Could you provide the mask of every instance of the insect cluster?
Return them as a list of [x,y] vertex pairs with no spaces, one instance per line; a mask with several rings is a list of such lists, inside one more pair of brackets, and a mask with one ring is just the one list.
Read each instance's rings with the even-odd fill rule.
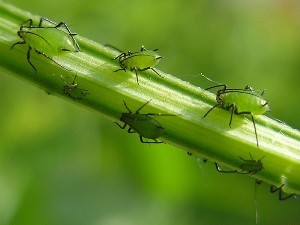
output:
[[[27,60],[31,67],[36,71],[38,71],[31,61],[31,51],[33,50],[38,54],[42,55],[64,69],[70,70],[60,63],[52,58],[58,56],[68,53],[73,53],[80,52],[80,48],[74,37],[77,33],[72,33],[65,22],[56,23],[46,18],[41,18],[37,26],[34,26],[32,19],[27,20],[21,25],[17,34],[23,40],[12,44],[11,49],[18,45],[23,45],[27,44],[28,48],[27,53]],[[217,84],[205,89],[208,90],[218,88],[216,95],[216,104],[203,115],[203,119],[217,107],[230,111],[230,115],[229,126],[231,126],[233,118],[233,114],[238,115],[249,115],[252,121],[255,137],[257,147],[259,147],[259,141],[254,116],[263,114],[269,110],[268,101],[263,98],[264,91],[253,90],[249,85],[244,88],[227,88],[227,85],[218,83],[202,75],[208,80]],[[164,143],[156,139],[161,138],[167,131],[155,117],[166,116],[177,116],[173,114],[155,113],[139,113],[143,108],[150,103],[150,100],[143,104],[133,113],[124,100],[123,102],[127,112],[121,113],[120,121],[124,123],[123,126],[115,122],[122,130],[128,127],[128,133],[138,133],[141,143]],[[158,49],[148,50],[142,45],[140,51],[134,52],[121,52],[112,60],[118,60],[119,66],[114,72],[130,70],[135,73],[137,85],[139,85],[139,81],[138,72],[151,70],[159,76],[162,77],[154,68],[162,58],[157,52]],[[261,171],[263,168],[262,156],[259,160],[254,160],[250,153],[250,159],[245,159],[241,157],[242,162],[238,170],[222,170],[220,166],[215,162],[215,166],[218,172],[225,173],[235,173],[253,175]],[[90,93],[87,89],[80,88],[76,82],[77,75],[70,81],[62,76],[60,77],[64,83],[62,87],[62,94],[76,101],[81,100]],[[279,187],[271,186],[270,191],[271,193],[279,191],[279,199],[283,200],[295,195],[292,194],[284,196],[282,189],[284,184]],[[193,155],[189,151],[188,155]],[[258,179],[256,183],[261,183]],[[46,22],[51,25],[45,25]]]

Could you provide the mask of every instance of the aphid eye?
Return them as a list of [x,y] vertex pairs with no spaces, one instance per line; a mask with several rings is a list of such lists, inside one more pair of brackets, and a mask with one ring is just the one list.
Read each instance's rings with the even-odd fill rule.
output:
[[162,57],[163,56],[159,56],[156,52],[158,49],[151,50],[147,50],[144,46],[142,46],[140,51],[138,52],[134,52],[128,51],[127,53],[123,52],[114,58],[114,60],[118,59],[120,68],[114,71],[115,72],[120,71],[122,70],[126,72],[127,70],[134,71],[136,76],[136,80],[139,85],[138,75],[138,71],[142,71],[151,70],[157,74],[159,76],[161,76],[154,68],[158,63]]
[[[41,18],[38,26],[33,26],[33,21],[34,20],[30,19],[24,22],[20,27],[17,33],[19,37],[23,39],[23,41],[16,42],[11,46],[11,50],[15,46],[21,44],[28,44],[27,60],[34,70],[37,71],[36,67],[35,67],[31,61],[31,50],[33,50],[38,54],[42,55],[55,63],[64,69],[69,70],[67,68],[53,59],[53,57],[58,56],[66,52],[76,52],[80,51],[79,46],[74,38],[76,34],[71,32],[67,25],[63,21],[58,24],[50,20],[45,18]],[[42,25],[45,20],[53,26],[44,26]],[[63,30],[58,28],[65,28]]]
[[249,86],[247,86],[243,89],[235,89],[229,88],[224,84],[220,84],[202,75],[204,77],[210,81],[219,84],[205,89],[208,90],[219,87],[222,89],[218,89],[216,93],[216,98],[217,104],[210,109],[204,114],[203,119],[214,109],[218,107],[222,108],[226,110],[230,110],[231,112],[229,123],[230,127],[232,122],[233,114],[240,115],[250,115],[254,129],[257,147],[259,146],[256,126],[254,118],[255,115],[261,115],[269,110],[268,103],[261,95],[256,94],[257,91],[253,89]]

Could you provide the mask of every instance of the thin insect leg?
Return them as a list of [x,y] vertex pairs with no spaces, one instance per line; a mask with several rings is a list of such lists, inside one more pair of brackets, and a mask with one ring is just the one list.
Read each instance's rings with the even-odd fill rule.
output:
[[137,84],[139,85],[138,77],[137,70],[138,69],[134,69],[136,77]]
[[250,112],[242,112],[238,113],[235,114],[249,114],[251,117],[253,123],[256,139],[257,147],[259,147],[258,138],[257,133],[256,126],[253,114]]
[[214,165],[215,163],[215,167],[218,172],[227,173],[237,173],[237,170],[227,171],[223,171],[217,163],[215,161]]
[[142,136],[140,134],[140,139],[141,143],[146,143],[157,144],[164,143],[161,141],[157,141],[156,139],[152,139],[155,140],[153,142],[149,141],[144,141]]
[[152,99],[151,99],[145,103],[139,108],[137,109],[136,114],[139,114],[139,111],[149,103]]
[[154,72],[159,76],[161,77],[163,76],[159,74],[154,68],[150,67],[148,68],[150,69]]
[[37,54],[40,54],[44,56],[49,59],[55,63],[59,66],[65,69],[66,70],[71,70],[69,69],[57,62],[53,59],[44,53],[37,50],[35,50]]
[[208,111],[202,118],[206,117],[210,112],[218,106],[220,105],[218,104],[217,104],[214,106],[209,110]]
[[117,72],[122,70],[126,72],[126,68],[121,68],[116,70],[113,72]]
[[[28,20],[22,23],[21,28],[24,27],[26,27],[31,28],[33,23],[33,20],[32,19],[28,19]],[[28,23],[29,21],[29,26],[23,26],[27,23]]]
[[36,72],[37,70],[33,64],[31,63],[30,58],[30,53],[32,48],[31,47],[31,46],[28,47],[27,56],[27,60]]
[[57,23],[48,19],[48,18],[43,17],[40,19],[39,26],[39,27],[43,27],[42,26],[43,21],[46,21],[52,24],[57,25]]
[[286,196],[283,196],[283,193],[282,188],[284,185],[283,183],[281,186],[277,188],[275,185],[271,185],[270,188],[270,192],[273,193],[277,191],[278,189],[279,191],[279,200],[284,200],[289,198],[295,195],[296,194],[290,194]]
[[135,129],[134,131],[130,126],[127,132],[130,133],[136,133]]
[[13,49],[15,45],[22,44],[26,44],[26,42],[25,41],[22,41],[14,43],[11,47],[11,49]]
[[67,30],[69,34],[72,38],[73,42],[75,45],[78,51],[80,51],[80,48],[78,44],[74,38],[74,36],[78,35],[76,33],[72,33],[70,29],[69,28],[66,23],[62,22],[58,23],[60,24],[57,24],[55,28],[63,27]]
[[75,75],[73,81],[72,80],[72,85],[76,84],[75,83],[75,81],[77,77],[77,75]]
[[125,124],[122,126],[117,122],[113,122],[118,126],[120,127],[118,128],[125,129],[127,125],[127,123],[123,123]]
[[229,125],[231,127],[232,120],[234,112],[235,112],[236,108],[235,104],[231,104],[228,108],[225,109],[230,110],[228,109],[232,108],[231,113]]
[[129,109],[129,108],[124,100],[123,101],[124,105],[130,114],[131,113],[133,112]]

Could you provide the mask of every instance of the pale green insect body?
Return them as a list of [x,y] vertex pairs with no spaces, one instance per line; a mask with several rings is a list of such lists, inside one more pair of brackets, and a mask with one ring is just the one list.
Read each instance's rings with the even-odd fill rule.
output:
[[119,59],[119,65],[121,68],[114,71],[116,72],[121,70],[128,71],[126,70],[134,71],[136,75],[136,79],[138,84],[139,84],[137,72],[140,71],[151,70],[157,74],[157,75],[161,76],[154,68],[159,62],[162,58],[162,56],[161,56],[155,52],[159,49],[149,50],[145,49],[142,45],[140,52],[132,52],[128,51],[127,53],[123,52],[118,56],[113,59]]
[[19,31],[19,36],[29,45],[33,48],[49,56],[56,56],[64,53],[69,51],[72,52],[77,52],[78,50],[76,46],[73,41],[71,36],[65,32],[59,29],[53,28],[23,28],[23,29]]
[[[61,55],[67,52],[79,52],[80,50],[79,46],[74,38],[76,34],[71,32],[67,25],[63,21],[58,24],[50,20],[45,18],[41,18],[38,26],[33,26],[33,21],[34,20],[30,19],[24,22],[17,33],[19,37],[23,39],[23,41],[20,41],[13,44],[11,48],[19,44],[28,44],[27,60],[34,70],[36,70],[30,59],[31,50],[33,49],[37,53],[42,55],[56,63],[58,65],[66,69],[66,68],[54,60],[52,57]],[[44,20],[54,25],[55,26],[43,26]]]
[[210,109],[203,117],[206,117],[211,111],[217,107],[220,107],[226,110],[231,110],[231,114],[230,119],[229,126],[231,126],[233,114],[239,115],[242,114],[246,114],[251,116],[252,121],[254,128],[257,146],[258,146],[258,140],[255,122],[254,119],[254,115],[259,115],[263,114],[269,110],[268,102],[262,96],[264,91],[259,95],[255,93],[258,91],[253,90],[251,87],[247,86],[243,89],[228,89],[225,84],[220,84],[207,88],[206,90],[219,87],[224,87],[217,91],[216,96],[217,104]]
[[259,115],[263,114],[269,110],[268,102],[260,96],[254,94],[250,92],[250,93],[246,91],[227,91],[229,92],[220,93],[218,98],[217,100],[221,105],[222,103],[222,107],[227,109],[227,108],[231,107],[232,104],[236,105],[236,112],[250,112],[254,115]]

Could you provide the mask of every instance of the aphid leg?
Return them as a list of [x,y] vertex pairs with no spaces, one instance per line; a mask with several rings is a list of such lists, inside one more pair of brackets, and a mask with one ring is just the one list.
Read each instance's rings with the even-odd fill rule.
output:
[[293,196],[295,196],[295,194],[290,194],[286,196],[283,196],[283,193],[282,188],[284,185],[283,183],[281,186],[277,188],[275,185],[271,185],[270,188],[270,192],[273,193],[277,191],[278,189],[279,191],[279,200],[285,200]]
[[236,107],[235,104],[231,104],[227,109],[228,111],[231,107],[231,113],[229,125],[231,127],[232,120],[234,112],[236,111]]
[[150,69],[154,72],[159,76],[161,77],[163,76],[159,74],[154,68],[150,67],[148,68]]
[[129,127],[128,131],[126,132],[131,133],[136,133],[136,131],[135,131],[131,128]]
[[236,114],[249,114],[251,117],[253,123],[256,139],[257,147],[259,147],[258,138],[257,133],[256,126],[253,114],[250,112],[239,112],[241,113],[236,112]]
[[55,63],[59,66],[65,69],[66,70],[71,70],[69,69],[57,62],[53,59],[44,53],[37,50],[35,50],[37,54],[40,54],[44,56],[49,59]]
[[31,46],[28,47],[27,56],[27,60],[31,66],[32,66],[35,71],[37,71],[37,70],[33,64],[31,63],[30,58],[30,53],[32,48],[31,47]]
[[136,67],[134,70],[135,72],[137,84],[139,85],[138,76]]
[[40,19],[39,26],[39,27],[43,27],[42,24],[45,20],[46,21],[54,25],[57,25],[57,23],[48,19],[48,18],[43,17]]
[[79,51],[81,51],[79,46],[77,42],[74,38],[74,36],[78,35],[76,33],[72,33],[66,23],[62,22],[61,22],[55,26],[57,27],[55,28],[63,27],[67,30],[72,39],[74,44],[75,44],[77,51],[81,52]]
[[[123,101],[124,105],[130,114],[131,113],[133,112],[129,109],[129,108],[124,100]],[[123,127],[123,129],[124,129],[124,128]]]
[[134,113],[139,114],[139,111],[149,103],[152,99],[151,99],[145,103],[139,108],[138,107],[137,111]]
[[218,104],[216,104],[216,105],[212,107],[212,108],[207,111],[207,113],[201,118],[204,118],[214,109],[218,106],[220,105]]
[[124,124],[122,127],[118,122],[114,122],[119,128],[124,129],[126,128],[127,124],[128,123],[124,123]]
[[26,44],[26,42],[25,41],[22,41],[14,43],[11,47],[11,49],[13,49],[15,45],[22,44]]
[[157,144],[164,143],[161,141],[157,141],[156,139],[152,139],[155,141],[144,141],[142,136],[140,134],[140,139],[141,143],[148,143]]
[[227,171],[223,171],[217,163],[215,161],[214,165],[215,163],[215,167],[218,172],[227,173],[237,173],[238,171],[237,170]]
[[[31,28],[33,23],[33,20],[32,19],[28,19],[28,20],[24,22],[21,26],[22,27],[26,27]],[[29,26],[23,26],[28,23],[29,21]]]

